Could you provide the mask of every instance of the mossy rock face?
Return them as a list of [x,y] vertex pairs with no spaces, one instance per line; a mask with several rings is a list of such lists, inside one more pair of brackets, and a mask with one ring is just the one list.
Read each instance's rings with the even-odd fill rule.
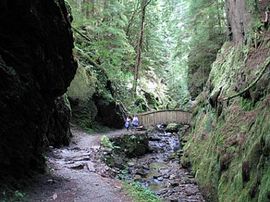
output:
[[72,122],[78,125],[83,128],[88,129],[93,127],[93,123],[95,119],[96,113],[97,115],[97,109],[93,101],[92,102],[92,97],[96,90],[96,84],[97,80],[95,76],[93,76],[91,72],[90,67],[84,66],[79,65],[79,69],[78,67],[75,77],[71,83],[67,93],[70,101],[72,112]]
[[[209,66],[205,71],[202,67],[190,67],[189,74],[188,86],[190,94],[193,99],[197,97],[203,89],[208,78],[210,70],[210,63]],[[195,69],[190,69],[193,68]]]
[[76,75],[70,86],[68,90],[68,95],[71,103],[72,113],[72,121],[82,127],[87,129],[94,128],[96,123],[110,128],[123,128],[124,120],[124,111],[121,105],[120,105],[115,101],[113,96],[114,90],[112,83],[109,79],[105,72],[101,72],[94,76],[92,72],[92,69],[97,67],[80,66],[77,71]]
[[88,67],[79,66],[77,70],[76,74],[69,87],[67,92],[68,96],[74,100],[79,100],[83,102],[89,100],[95,92],[95,86],[97,81],[96,77],[92,75],[90,68]]
[[92,128],[97,112],[97,110],[96,106],[92,100],[91,99],[84,101],[77,99],[75,99],[69,98],[72,110],[72,122],[82,127],[83,128]]
[[193,126],[191,134],[185,137],[187,141],[184,147],[184,152],[182,162],[187,167],[191,166],[197,180],[203,190],[211,190],[204,192],[209,201],[269,201],[270,186],[269,185],[269,169],[270,162],[269,157],[270,145],[269,141],[270,121],[270,98],[269,75],[269,69],[267,69],[259,81],[250,89],[244,94],[231,100],[227,103],[223,102],[223,108],[220,115],[216,105],[211,105],[205,101],[216,96],[215,101],[233,95],[248,86],[256,77],[260,71],[263,64],[270,55],[269,49],[263,46],[256,50],[258,53],[246,46],[234,46],[230,43],[225,43],[212,67],[207,83],[207,87],[197,100],[201,97],[203,101],[199,103],[194,111]]
[[107,127],[120,129],[124,127],[124,110],[121,104],[115,102],[111,97],[107,97],[96,95],[95,94],[94,101],[95,105],[97,108],[97,113],[95,118],[95,122],[96,121]]

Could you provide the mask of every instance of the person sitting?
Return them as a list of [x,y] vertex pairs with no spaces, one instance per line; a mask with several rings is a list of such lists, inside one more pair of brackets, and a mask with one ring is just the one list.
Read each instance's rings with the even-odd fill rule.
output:
[[136,115],[133,117],[132,124],[133,128],[137,128],[139,125],[139,121],[137,116]]
[[131,120],[129,116],[128,116],[125,121],[125,127],[128,131],[130,128],[130,124],[131,126],[130,122]]

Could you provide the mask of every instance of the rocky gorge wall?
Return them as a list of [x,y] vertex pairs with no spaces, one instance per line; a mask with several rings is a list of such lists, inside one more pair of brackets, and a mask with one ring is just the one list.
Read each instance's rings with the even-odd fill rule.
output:
[[122,104],[118,102],[114,95],[117,90],[113,87],[113,83],[109,79],[104,69],[97,65],[91,65],[87,66],[79,63],[79,66],[74,79],[71,83],[67,93],[71,105],[72,111],[72,122],[77,125],[87,130],[98,129],[98,127],[107,127],[120,129],[123,128],[125,110]]
[[[257,11],[257,15],[251,15],[247,16],[248,10],[247,3],[244,10],[240,10],[247,1],[231,1],[227,1],[229,21],[235,23],[231,31],[233,37],[231,41],[224,44],[212,66],[210,74],[204,90],[196,99],[197,104],[193,109],[193,126],[191,134],[185,137],[186,143],[182,160],[182,164],[187,167],[191,168],[201,187],[208,201],[220,201],[224,202],[237,201],[270,201],[270,171],[269,167],[270,163],[269,157],[270,141],[270,76],[270,53],[269,49],[270,43],[270,34],[266,26],[262,23],[256,27],[253,27],[252,22],[261,20],[269,1],[257,1],[253,11]],[[244,36],[242,31],[241,22],[244,22]],[[236,14],[238,18],[233,18]],[[257,16],[259,19],[253,19]],[[256,39],[252,38],[257,35]]]
[[[44,158],[42,154],[46,145],[59,145],[68,143],[69,129],[69,119],[70,113],[68,107],[66,107],[63,97],[56,98],[64,94],[74,76],[77,66],[72,54],[73,42],[73,38],[68,13],[63,0],[30,0],[23,1],[17,0],[2,0],[0,3],[0,22],[1,26],[0,33],[0,122],[0,181],[13,176],[14,182],[21,177],[27,177],[32,170],[43,170],[44,166]],[[59,134],[63,137],[58,138],[54,136]]]

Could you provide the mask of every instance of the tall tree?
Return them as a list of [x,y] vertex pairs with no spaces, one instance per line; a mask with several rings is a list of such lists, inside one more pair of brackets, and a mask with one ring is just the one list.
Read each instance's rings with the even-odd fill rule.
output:
[[134,80],[133,89],[134,95],[136,95],[138,79],[139,79],[139,72],[141,64],[141,57],[144,34],[145,24],[145,19],[146,9],[147,5],[152,1],[150,0],[141,0],[141,19],[140,32],[137,45],[136,57],[136,61],[134,71]]

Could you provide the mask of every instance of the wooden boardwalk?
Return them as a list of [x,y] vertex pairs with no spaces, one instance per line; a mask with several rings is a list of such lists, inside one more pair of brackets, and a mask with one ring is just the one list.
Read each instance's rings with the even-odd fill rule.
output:
[[190,124],[192,116],[193,115],[189,112],[181,110],[162,110],[160,111],[154,111],[142,113],[138,114],[139,122],[140,120],[140,125],[142,125],[146,127],[153,126],[159,124],[165,123],[166,124],[171,123]]

